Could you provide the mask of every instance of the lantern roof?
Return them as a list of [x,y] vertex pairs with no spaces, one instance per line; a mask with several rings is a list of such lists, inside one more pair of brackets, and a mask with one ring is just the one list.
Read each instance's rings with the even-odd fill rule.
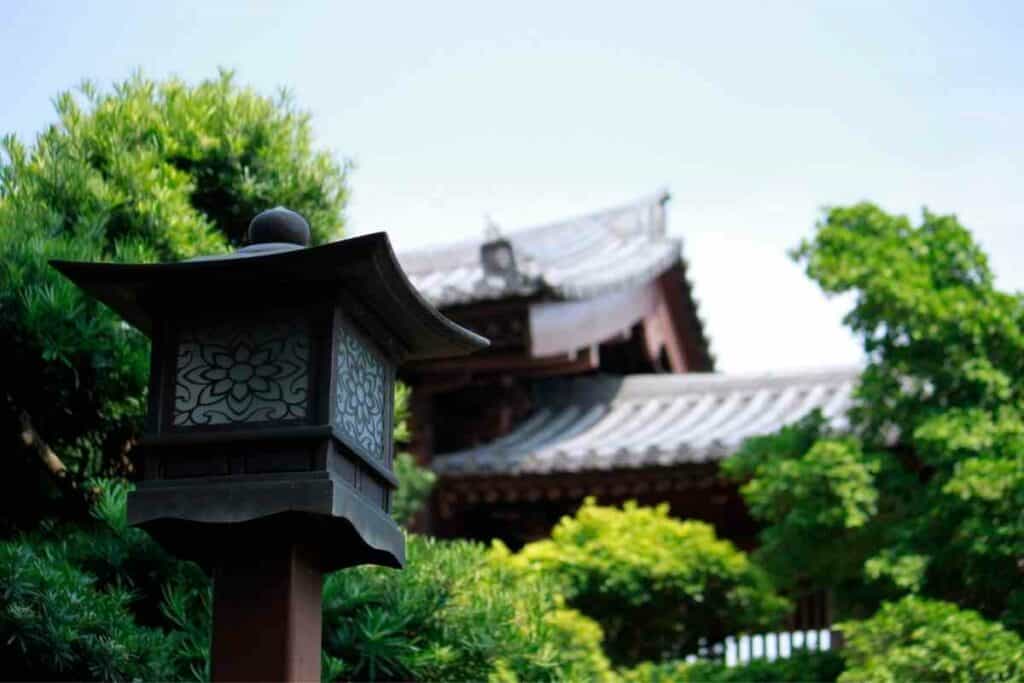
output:
[[450,321],[418,293],[399,264],[386,234],[377,232],[308,248],[308,225],[300,215],[278,207],[257,216],[250,225],[250,245],[230,254],[162,264],[136,264],[51,261],[52,265],[88,293],[113,309],[132,325],[150,337],[156,319],[169,313],[169,307],[202,309],[214,297],[254,305],[269,294],[299,306],[314,297],[338,295],[358,303],[364,314],[374,317],[374,327],[385,329],[393,338],[392,351],[398,361],[446,357],[466,354],[487,347],[488,340]]

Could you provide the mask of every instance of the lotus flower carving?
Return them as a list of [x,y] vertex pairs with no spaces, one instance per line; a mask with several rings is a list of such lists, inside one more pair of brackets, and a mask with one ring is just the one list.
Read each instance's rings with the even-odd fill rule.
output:
[[306,417],[309,380],[308,373],[309,344],[307,331],[282,325],[256,324],[249,326],[197,327],[184,333],[179,341],[177,358],[174,426],[195,426],[255,422],[300,420]]

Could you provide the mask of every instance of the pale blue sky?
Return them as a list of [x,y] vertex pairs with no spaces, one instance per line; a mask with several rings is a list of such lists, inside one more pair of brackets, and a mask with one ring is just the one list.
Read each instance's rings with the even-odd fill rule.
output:
[[988,249],[1003,287],[1024,290],[1020,241],[1024,208],[1024,4],[972,2],[683,3],[599,2],[405,3],[52,2],[0,0],[0,62],[3,66],[0,129],[29,139],[53,117],[51,97],[87,77],[105,86],[140,67],[149,76],[201,80],[221,65],[237,69],[240,79],[268,93],[285,84],[313,117],[320,144],[356,162],[349,220],[350,233],[387,229],[399,249],[481,234],[485,212],[507,230],[613,205],[667,186],[672,191],[670,230],[684,238],[695,289],[722,370],[757,371],[858,362],[859,351],[839,325],[845,302],[827,302],[786,257],[784,251],[810,232],[820,206],[870,199],[890,210],[916,213],[921,206],[958,214]]

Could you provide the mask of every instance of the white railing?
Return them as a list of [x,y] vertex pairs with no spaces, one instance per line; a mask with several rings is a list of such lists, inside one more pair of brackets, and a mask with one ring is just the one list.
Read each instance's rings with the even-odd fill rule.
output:
[[723,660],[727,666],[734,666],[758,659],[764,659],[771,661],[790,657],[795,650],[803,649],[815,651],[824,651],[832,649],[831,634],[828,629],[792,631],[727,637],[722,643],[702,649],[699,655],[689,655],[687,662],[708,658]]

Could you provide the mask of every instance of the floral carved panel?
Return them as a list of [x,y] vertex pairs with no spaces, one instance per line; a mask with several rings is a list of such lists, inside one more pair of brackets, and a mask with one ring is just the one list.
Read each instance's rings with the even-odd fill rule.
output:
[[355,443],[374,457],[383,460],[387,457],[386,440],[391,436],[385,432],[389,423],[390,397],[392,390],[390,378],[390,365],[340,319],[336,326],[335,358],[336,374],[333,419],[335,426],[347,440]]
[[190,427],[304,420],[308,414],[310,339],[306,326],[260,321],[240,324],[200,325],[183,329],[178,341],[173,422],[174,427]]

